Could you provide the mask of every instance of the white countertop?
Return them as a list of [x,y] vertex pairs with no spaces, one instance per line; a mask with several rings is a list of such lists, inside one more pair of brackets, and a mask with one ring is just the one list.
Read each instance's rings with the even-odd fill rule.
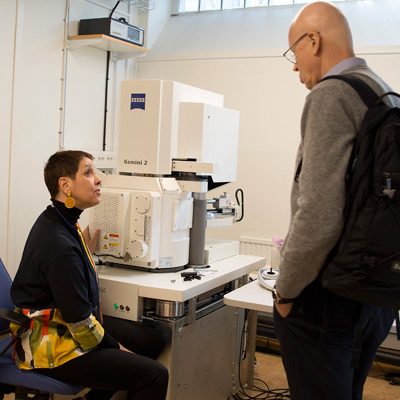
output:
[[[98,266],[99,278],[114,281],[129,283],[138,287],[138,295],[141,297],[182,302],[190,299],[258,269],[265,265],[265,258],[256,256],[246,255],[239,254],[211,264],[205,271],[217,271],[207,276],[202,276],[200,280],[194,279],[190,281],[185,281],[181,274],[182,271],[176,272],[160,273],[158,272],[152,273],[129,269],[104,266]],[[184,271],[189,271],[192,269],[188,269]]]
[[251,310],[267,312],[273,312],[273,304],[272,293],[264,287],[256,280],[255,280],[229,293],[224,296],[224,302],[226,305],[244,308]]

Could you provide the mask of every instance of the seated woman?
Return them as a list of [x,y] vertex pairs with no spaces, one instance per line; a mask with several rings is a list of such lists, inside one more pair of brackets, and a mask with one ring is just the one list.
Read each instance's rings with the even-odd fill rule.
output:
[[[77,221],[83,210],[100,203],[100,179],[96,176],[92,155],[81,151],[62,151],[51,156],[44,169],[45,182],[51,196],[52,204],[40,215],[30,231],[23,253],[20,265],[12,285],[11,296],[17,311],[33,319],[30,328],[15,345],[15,362],[22,369],[35,371],[54,378],[91,389],[83,399],[109,400],[117,390],[127,390],[129,399],[165,399],[168,383],[168,370],[155,359],[163,347],[155,329],[110,318],[103,327],[96,270],[88,247]],[[12,331],[16,332],[17,326],[11,324]],[[118,337],[114,338],[107,329]]]

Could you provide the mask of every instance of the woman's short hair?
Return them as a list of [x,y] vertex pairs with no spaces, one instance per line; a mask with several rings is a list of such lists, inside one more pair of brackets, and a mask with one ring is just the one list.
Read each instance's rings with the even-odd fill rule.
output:
[[68,150],[66,151],[59,151],[52,155],[47,162],[44,169],[44,177],[45,183],[50,193],[52,200],[56,197],[59,191],[59,184],[58,182],[60,177],[67,177],[74,179],[79,168],[79,164],[83,158],[88,158],[93,161],[93,156],[89,153],[83,151],[73,150]]

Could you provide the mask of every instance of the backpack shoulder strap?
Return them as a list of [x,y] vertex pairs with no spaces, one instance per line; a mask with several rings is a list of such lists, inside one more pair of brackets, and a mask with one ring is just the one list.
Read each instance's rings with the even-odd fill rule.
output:
[[368,84],[361,79],[353,75],[332,75],[325,77],[322,81],[330,79],[338,79],[343,81],[349,84],[354,90],[358,92],[359,95],[368,108],[372,107],[378,100],[379,98],[378,96]]
[[[379,98],[377,94],[373,90],[370,86],[361,79],[353,75],[347,74],[342,75],[331,75],[326,77],[321,80],[321,82],[325,80],[332,79],[336,79],[341,80],[349,84],[359,95],[368,108],[370,108],[377,102]],[[302,158],[298,165],[295,176],[295,181],[297,182],[301,172],[302,166]]]

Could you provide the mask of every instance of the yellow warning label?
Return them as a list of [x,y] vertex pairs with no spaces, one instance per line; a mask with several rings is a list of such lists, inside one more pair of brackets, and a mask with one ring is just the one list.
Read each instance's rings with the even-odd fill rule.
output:
[[105,245],[104,244],[103,249],[108,249],[107,245]]
[[118,243],[109,243],[110,246],[114,247],[118,247],[119,246]]
[[108,240],[108,236],[106,234],[103,239]]

